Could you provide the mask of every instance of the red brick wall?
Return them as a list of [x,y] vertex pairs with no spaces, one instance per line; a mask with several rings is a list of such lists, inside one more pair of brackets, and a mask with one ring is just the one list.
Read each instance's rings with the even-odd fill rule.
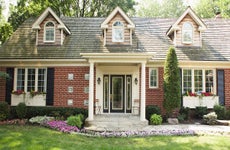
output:
[[224,76],[225,84],[225,105],[227,108],[230,107],[230,69],[226,69],[224,70],[225,78]]
[[160,107],[163,112],[163,74],[164,70],[163,67],[159,68],[158,69],[158,88],[149,88],[149,69],[147,66],[146,71],[146,105],[156,105]]
[[[73,99],[73,107],[87,108],[87,106],[84,106],[84,100],[88,100],[88,93],[85,93],[84,91],[84,87],[88,87],[89,85],[89,80],[85,80],[85,74],[89,74],[89,67],[55,67],[55,71],[54,88],[54,106],[60,106],[67,107],[67,100],[69,99]],[[74,79],[72,80],[68,80],[68,74],[70,73],[74,74]],[[73,88],[73,93],[68,93],[68,86],[72,86]]]
[[[0,101],[5,101],[5,94],[6,90],[5,92],[6,89],[5,84],[6,86],[6,82],[5,79],[1,79],[0,77]],[[0,67],[0,71],[6,72],[6,68],[2,67]]]

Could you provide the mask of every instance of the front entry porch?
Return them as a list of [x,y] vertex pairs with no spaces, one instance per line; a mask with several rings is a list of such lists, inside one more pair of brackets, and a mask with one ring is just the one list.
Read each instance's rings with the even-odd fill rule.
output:
[[137,131],[142,129],[148,125],[148,121],[147,120],[143,121],[140,121],[140,117],[138,115],[128,114],[114,113],[112,114],[108,114],[94,115],[94,120],[92,121],[86,121],[85,128],[86,130],[101,131]]
[[[94,126],[100,124],[99,122],[104,122],[106,127],[107,122],[111,122],[119,128],[119,124],[124,124],[126,127],[135,125],[138,126],[138,124],[145,125],[149,122],[146,121],[145,115],[146,99],[145,101],[146,87],[146,64],[153,56],[153,54],[147,53],[105,53],[101,54],[95,53],[82,53],[83,58],[87,58],[90,65],[89,80],[89,92],[88,113],[88,117],[86,120],[86,124],[89,126]],[[138,104],[135,106],[136,100]],[[136,108],[136,112],[135,114],[134,108]],[[114,120],[112,122],[106,120]],[[126,124],[130,121],[130,125]]]

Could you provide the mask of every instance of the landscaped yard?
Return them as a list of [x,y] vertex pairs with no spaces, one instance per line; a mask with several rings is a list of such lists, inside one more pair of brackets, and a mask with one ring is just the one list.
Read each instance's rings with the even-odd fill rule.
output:
[[49,129],[44,127],[36,126],[26,126],[4,125],[0,125],[0,150],[14,149],[39,150],[39,149],[52,150],[56,150],[63,149],[67,150],[71,149],[76,150],[84,149],[85,150],[89,149],[91,150],[97,149],[101,150],[108,149],[117,149],[121,150],[134,149],[169,150],[180,150],[178,149],[187,150],[193,149],[196,150],[203,150],[201,149],[210,150],[229,150],[230,146],[229,137],[221,136],[161,136],[141,137],[119,138],[90,137],[78,135],[63,133]]

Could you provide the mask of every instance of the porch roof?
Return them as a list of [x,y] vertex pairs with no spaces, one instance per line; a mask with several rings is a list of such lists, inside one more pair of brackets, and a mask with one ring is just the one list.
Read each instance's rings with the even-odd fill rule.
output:
[[157,53],[149,53],[80,53],[80,54],[83,58],[88,59],[89,62],[102,63],[143,63],[143,62],[145,63],[153,58],[156,54]]

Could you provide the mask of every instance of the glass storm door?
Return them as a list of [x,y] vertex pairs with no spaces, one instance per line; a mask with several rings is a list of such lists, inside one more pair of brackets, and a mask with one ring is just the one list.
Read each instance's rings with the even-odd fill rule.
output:
[[111,96],[110,98],[111,100],[110,105],[111,103],[111,112],[124,112],[124,76],[120,75],[115,75],[117,76],[113,75],[115,76],[111,76],[111,88],[110,92]]
[[103,112],[106,113],[127,113],[131,113],[132,99],[132,79],[131,75],[104,75],[103,82]]

